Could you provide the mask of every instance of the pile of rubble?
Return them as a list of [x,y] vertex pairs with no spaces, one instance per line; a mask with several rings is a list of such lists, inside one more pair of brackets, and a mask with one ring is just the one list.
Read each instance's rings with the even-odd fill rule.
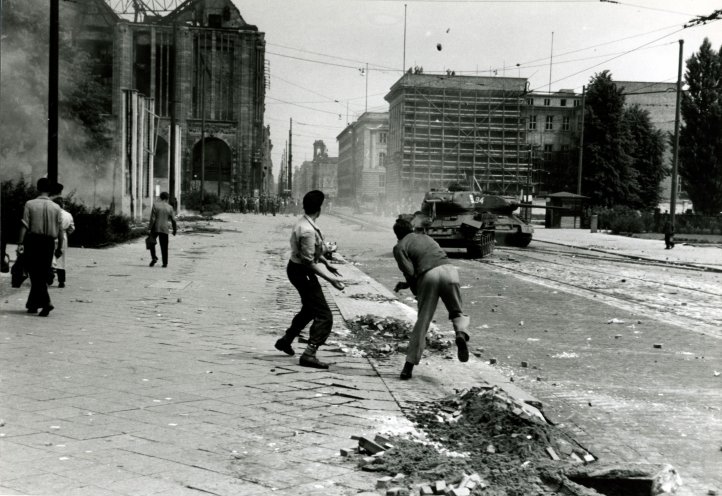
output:
[[[534,406],[515,399],[497,387],[479,387],[465,390],[439,401],[419,405],[407,413],[420,430],[415,435],[385,437],[378,435],[373,438],[352,437],[358,441],[358,447],[341,451],[341,455],[355,460],[362,470],[384,474],[377,481],[377,490],[386,495],[444,495],[451,496],[525,494],[598,494],[592,489],[578,485],[564,475],[565,471],[594,462],[596,458],[564,432],[547,422],[542,412]],[[566,492],[556,492],[563,486]]]
[[[364,352],[363,356],[371,356],[375,358],[385,357],[395,352],[405,353],[407,348],[407,342],[413,329],[413,324],[408,321],[390,317],[382,317],[371,315],[365,315],[345,323],[355,338],[354,349],[358,354],[358,349]],[[451,348],[452,344],[451,336],[444,335],[433,325],[426,336],[427,349],[439,351],[443,351]]]

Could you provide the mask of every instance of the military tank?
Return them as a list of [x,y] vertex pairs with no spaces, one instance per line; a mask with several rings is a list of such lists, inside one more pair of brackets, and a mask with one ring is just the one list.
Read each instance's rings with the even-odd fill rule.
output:
[[476,199],[471,191],[439,191],[433,190],[426,193],[420,209],[412,215],[411,222],[416,232],[421,232],[425,233],[437,241],[442,248],[465,248],[469,257],[480,258],[490,255],[494,250],[495,236],[493,226],[494,215],[476,208]]
[[424,232],[434,239],[444,248],[465,248],[470,257],[481,258],[491,254],[495,244],[507,246],[526,247],[532,241],[533,227],[513,213],[519,206],[518,202],[496,195],[484,195],[468,190],[451,190],[432,190],[426,193],[420,209],[413,215],[411,222],[417,232]]
[[518,216],[513,213],[519,206],[518,201],[495,195],[475,195],[475,209],[487,213],[493,217],[493,227],[495,234],[496,243],[499,245],[519,247],[525,247],[529,245],[532,240],[533,232],[533,226],[527,223]]

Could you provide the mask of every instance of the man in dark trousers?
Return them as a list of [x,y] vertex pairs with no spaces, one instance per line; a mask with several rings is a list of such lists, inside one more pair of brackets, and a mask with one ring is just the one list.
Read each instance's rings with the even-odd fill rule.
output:
[[[40,194],[37,198],[25,203],[17,250],[18,254],[23,254],[31,283],[31,288],[26,304],[27,313],[36,313],[41,308],[39,316],[47,317],[54,308],[51,302],[48,292],[48,275],[52,268],[53,256],[61,257],[64,249],[62,234],[62,209],[50,199],[50,194],[55,186],[48,178],[40,178],[37,183],[37,188]],[[57,238],[57,249],[55,244]]]
[[304,216],[300,217],[294,226],[290,237],[291,251],[290,261],[287,266],[287,276],[300,295],[303,307],[295,316],[285,335],[276,341],[275,348],[289,355],[296,354],[291,343],[312,320],[309,341],[306,349],[300,358],[299,364],[303,366],[322,369],[326,369],[330,366],[316,358],[316,350],[324,344],[332,329],[333,317],[317,277],[325,279],[339,290],[344,290],[344,285],[337,270],[331,266],[325,256],[326,245],[320,230],[315,223],[320,215],[321,207],[325,197],[323,192],[316,190],[307,193],[303,199]]
[[458,271],[450,262],[446,254],[434,239],[423,233],[414,233],[410,220],[400,216],[393,227],[398,242],[393,249],[393,254],[398,266],[407,281],[396,283],[394,291],[410,288],[413,294],[417,297],[418,307],[417,319],[410,337],[405,364],[399,378],[406,380],[411,378],[414,365],[419,365],[425,346],[425,338],[440,297],[446,307],[456,333],[457,357],[462,362],[467,362],[469,357],[467,343],[470,338],[467,331],[471,320],[463,313]]
[[663,227],[665,245],[665,249],[670,249],[674,247],[674,228],[669,218],[665,223]]
[[[177,230],[177,226],[173,207],[168,203],[169,195],[167,192],[161,192],[159,201],[155,203],[152,209],[149,224],[149,228],[150,234],[157,238],[159,244],[160,244],[162,260],[162,267],[167,267],[168,263],[168,248],[169,222],[172,226],[172,233],[175,237]],[[158,260],[155,249],[155,244],[150,249],[152,259],[149,265],[154,266]]]

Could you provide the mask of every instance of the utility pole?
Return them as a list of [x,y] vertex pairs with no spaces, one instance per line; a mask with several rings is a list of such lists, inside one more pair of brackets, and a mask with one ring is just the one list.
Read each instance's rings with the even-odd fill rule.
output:
[[407,4],[404,4],[404,18],[403,51],[403,56],[402,77],[406,70],[406,44],[407,14]]
[[551,40],[550,59],[549,80],[548,92],[551,93],[552,72],[553,56],[554,36],[554,32],[552,32],[551,35]]
[[290,118],[289,137],[287,158],[288,156],[288,164],[287,168],[288,180],[289,198],[292,197],[292,118]]
[[672,176],[670,206],[670,222],[673,230],[675,226],[675,214],[676,208],[678,161],[680,114],[680,110],[682,82],[683,49],[684,39],[679,39],[679,51],[677,89],[676,98],[675,119],[673,153]]
[[50,0],[50,7],[49,57],[48,120],[47,147],[47,176],[51,183],[57,183],[58,179],[58,97],[59,75],[59,0]]
[[584,133],[585,111],[585,86],[583,86],[581,106],[581,110],[582,114],[581,119],[581,126],[579,143],[578,166],[577,189],[577,194],[581,196],[582,184],[583,154]]
[[[177,150],[177,130],[176,109],[177,93],[176,89],[178,82],[178,78],[174,77],[174,83],[171,88],[170,117],[170,157],[169,180],[169,190],[170,202],[172,205],[177,202],[175,195],[177,177],[176,172],[177,166],[176,162]],[[177,24],[174,22],[172,34],[173,60],[174,62],[172,70],[175,75],[175,62],[177,59],[177,51],[176,47],[177,39]]]
[[368,110],[368,86],[369,74],[368,63],[366,63],[365,71],[366,75],[366,81],[365,102],[365,112],[369,111]]
[[200,200],[202,206],[205,194],[205,118],[206,114],[205,103],[206,98],[205,91],[205,61],[203,55],[201,54],[200,59],[202,67],[201,68],[201,124],[201,177]]

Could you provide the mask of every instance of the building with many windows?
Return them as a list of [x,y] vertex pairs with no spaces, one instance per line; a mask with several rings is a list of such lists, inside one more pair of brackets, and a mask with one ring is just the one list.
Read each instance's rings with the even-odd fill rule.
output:
[[354,204],[365,201],[373,201],[385,198],[386,192],[386,170],[388,127],[388,112],[365,112],[354,122],[348,125],[337,137],[339,153],[338,162],[338,201],[348,204]]
[[[183,203],[182,195],[200,189],[224,197],[230,195],[249,195],[264,188],[264,167],[271,166],[264,154],[271,148],[263,118],[268,74],[265,57],[265,36],[257,27],[246,22],[232,0],[190,0],[166,3],[174,9],[161,12],[149,9],[146,2],[105,2],[101,0],[75,0],[61,3],[65,41],[75,50],[87,52],[90,62],[86,68],[102,88],[92,101],[105,123],[112,147],[105,162],[88,153],[74,161],[74,172],[60,166],[59,179],[79,191],[78,197],[87,201],[86,190],[94,200],[97,189],[99,204],[111,205],[117,212],[139,219],[147,215],[155,197],[163,190]],[[132,5],[137,8],[135,16],[129,19],[121,7]]]
[[389,103],[389,123],[387,165],[387,197],[399,199],[417,195],[432,188],[444,188],[453,182],[462,182],[469,185],[475,181],[484,191],[509,195],[518,194],[527,187],[531,179],[530,155],[526,140],[526,127],[523,120],[527,82],[524,78],[441,75],[429,75],[409,72],[400,78],[391,88],[385,98]]
[[[152,188],[168,189],[170,154],[176,139],[176,194],[201,188],[222,197],[229,195],[250,195],[263,190],[264,147],[269,146],[263,120],[266,80],[264,34],[244,20],[231,0],[192,0],[183,3],[174,11],[161,18],[146,18],[141,22],[119,21],[114,29],[113,86],[113,113],[117,120],[122,175],[132,184],[124,193],[130,193],[139,185],[138,194],[153,198]],[[143,143],[141,151],[132,147],[133,142]],[[152,130],[155,135],[146,140],[142,135]],[[129,173],[135,167],[145,172]],[[171,126],[171,119],[176,123],[175,133]],[[152,115],[156,120],[145,119]]]
[[526,130],[526,143],[532,166],[529,193],[537,195],[562,191],[576,191],[578,163],[578,149],[581,126],[582,96],[573,91],[564,89],[553,93],[532,92],[525,96],[524,118]]

